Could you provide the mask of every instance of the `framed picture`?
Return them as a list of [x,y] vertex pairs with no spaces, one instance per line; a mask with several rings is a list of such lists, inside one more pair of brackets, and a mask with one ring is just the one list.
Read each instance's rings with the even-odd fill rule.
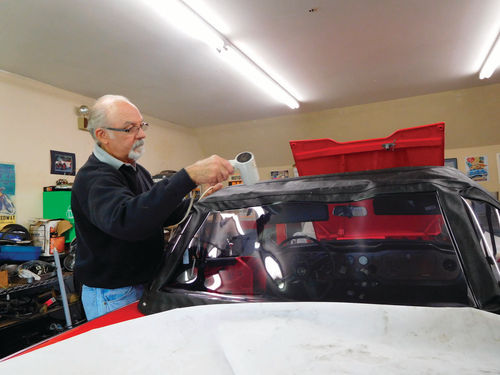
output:
[[445,160],[444,165],[447,166],[453,167],[457,169],[457,158],[448,158],[446,159]]
[[471,156],[465,157],[466,175],[470,178],[476,181],[489,181],[489,175],[488,158],[485,154],[480,156]]
[[271,179],[281,179],[288,178],[289,176],[289,171],[287,170],[282,170],[278,171],[270,171]]
[[75,176],[76,162],[75,153],[70,153],[58,151],[50,150],[51,158],[51,174],[71,175]]

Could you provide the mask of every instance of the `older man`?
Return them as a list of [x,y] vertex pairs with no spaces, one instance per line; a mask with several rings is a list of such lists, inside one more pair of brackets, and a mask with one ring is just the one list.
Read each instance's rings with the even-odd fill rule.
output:
[[221,184],[234,170],[227,160],[215,155],[184,168],[170,178],[154,184],[150,175],[137,161],[144,152],[144,140],[148,126],[137,107],[123,96],[107,95],[97,100],[90,113],[88,128],[96,143],[93,153],[77,174],[72,191],[72,210],[74,215],[77,241],[77,251],[74,276],[83,283],[82,300],[86,315],[89,320],[126,305],[140,298],[144,285],[150,281],[160,262],[163,251],[163,227],[174,224],[183,217],[187,208],[183,198],[199,184],[213,185],[215,190],[222,188]]

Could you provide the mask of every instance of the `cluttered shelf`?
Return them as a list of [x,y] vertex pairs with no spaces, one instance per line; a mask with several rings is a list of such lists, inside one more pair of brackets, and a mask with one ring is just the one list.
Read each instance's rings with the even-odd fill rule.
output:
[[84,322],[85,318],[80,299],[80,287],[73,277],[74,254],[76,248],[74,238],[67,235],[72,227],[71,223],[63,219],[36,219],[28,229],[19,224],[8,224],[0,229],[0,358],[15,352]]
[[76,290],[72,272],[62,272],[62,283],[67,294],[62,292],[59,277],[51,272],[37,281],[29,279],[23,279],[18,276],[12,275],[7,288],[0,288],[0,358],[13,353],[42,340],[62,332],[66,329],[80,324],[85,321],[78,290]]
[[[70,291],[68,298],[68,304],[65,305],[54,281],[50,280],[37,281],[32,289],[22,289],[22,285],[8,289],[16,292],[0,296],[0,359],[25,348],[61,333],[70,328],[77,326],[86,321],[78,294],[74,291]],[[65,277],[65,284],[71,283],[71,275]]]
[[[48,287],[52,285],[57,285],[58,281],[57,277],[55,276],[49,278],[37,281],[34,281],[30,283],[26,281],[21,281],[9,284],[9,286],[5,288],[0,287],[0,296],[6,295],[12,293],[36,288],[41,287]],[[72,272],[63,272],[63,277],[64,281],[68,280],[68,279],[72,278]]]
[[[28,332],[36,320],[51,322],[58,321],[57,315],[61,315],[59,311],[63,310],[69,321],[73,311],[69,311],[69,304],[79,303],[79,294],[75,287],[72,270],[62,271],[60,262],[43,261],[38,259],[24,262],[17,261],[2,261],[0,268],[3,277],[0,283],[0,331],[4,331],[8,328],[24,325]],[[81,314],[77,313],[76,316],[79,321]]]
[[[31,321],[34,321],[45,317],[52,318],[54,314],[60,313],[61,316],[59,320],[63,321],[63,306],[59,304],[58,305],[47,309],[46,311],[44,310],[36,312],[28,313],[24,315],[20,315],[0,318],[0,331],[7,328],[11,328],[16,325],[24,325]],[[74,301],[69,303],[70,309],[80,309],[80,305],[79,300]],[[81,313],[80,314],[78,311],[79,320],[82,320]],[[75,325],[78,320],[78,319],[72,319]],[[71,314],[73,318],[75,314]]]

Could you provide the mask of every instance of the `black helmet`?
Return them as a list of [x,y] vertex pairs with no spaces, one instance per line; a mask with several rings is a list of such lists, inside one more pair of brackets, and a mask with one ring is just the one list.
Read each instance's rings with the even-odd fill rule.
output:
[[9,224],[5,226],[0,230],[0,243],[7,244],[29,244],[31,241],[31,237],[29,232],[24,226],[16,224]]

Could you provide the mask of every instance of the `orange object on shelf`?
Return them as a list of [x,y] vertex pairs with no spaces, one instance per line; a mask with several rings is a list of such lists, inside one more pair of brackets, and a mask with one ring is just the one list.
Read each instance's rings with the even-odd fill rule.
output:
[[57,249],[58,253],[64,253],[65,251],[65,238],[64,236],[61,236],[57,237],[51,237],[50,240],[50,244],[49,253],[53,255],[55,249],[56,251]]

